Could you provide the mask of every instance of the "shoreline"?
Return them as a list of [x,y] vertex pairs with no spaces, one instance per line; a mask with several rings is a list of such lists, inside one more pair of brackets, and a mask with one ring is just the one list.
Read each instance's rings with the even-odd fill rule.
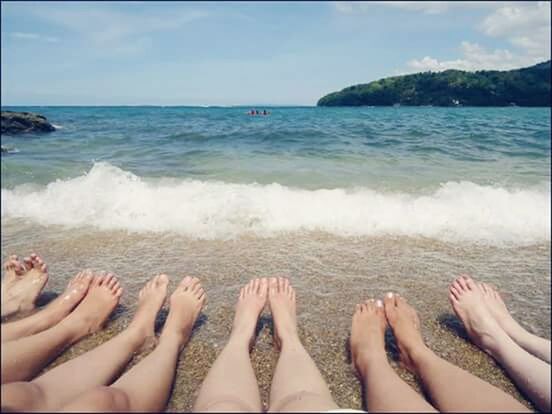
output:
[[[134,313],[137,292],[153,274],[162,271],[170,276],[169,293],[184,274],[200,277],[207,294],[207,302],[191,340],[180,356],[174,389],[166,411],[189,410],[209,368],[224,345],[231,328],[238,289],[252,277],[289,276],[297,291],[299,332],[303,342],[327,381],[337,403],[344,408],[362,408],[361,388],[350,365],[347,344],[354,304],[371,297],[382,297],[388,291],[397,291],[407,298],[419,313],[424,337],[429,347],[439,355],[509,393],[531,408],[499,366],[486,354],[461,336],[463,331],[448,302],[446,288],[452,278],[464,270],[478,279],[493,283],[503,292],[510,311],[528,330],[545,337],[550,337],[550,244],[505,249],[486,246],[467,246],[426,239],[400,238],[342,238],[316,233],[284,236],[270,239],[246,238],[231,241],[195,240],[167,234],[130,234],[123,232],[68,230],[26,224],[18,226],[2,226],[2,259],[12,252],[22,255],[34,250],[43,256],[50,268],[50,279],[44,292],[51,298],[61,291],[76,271],[87,267],[113,271],[118,275],[125,290],[119,306],[104,330],[79,342],[59,357],[48,369],[91,349],[125,328]],[[277,357],[271,338],[271,319],[266,310],[261,319],[262,328],[251,356],[264,401],[267,402],[270,383]],[[416,379],[392,360],[399,375],[418,390]],[[394,358],[392,340],[387,353]],[[159,328],[167,312],[160,312]]]

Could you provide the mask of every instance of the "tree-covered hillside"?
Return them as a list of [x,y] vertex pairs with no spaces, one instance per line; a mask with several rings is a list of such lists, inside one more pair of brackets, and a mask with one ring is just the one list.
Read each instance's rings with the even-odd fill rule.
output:
[[361,106],[365,105],[384,106],[397,104],[404,105],[423,105],[446,106],[462,105],[469,106],[506,106],[510,105],[527,106],[550,106],[550,81],[551,75],[550,60],[527,68],[507,71],[485,71],[469,72],[457,70],[448,70],[441,72],[429,72],[385,78],[365,84],[355,85],[327,95],[318,101],[317,106]]

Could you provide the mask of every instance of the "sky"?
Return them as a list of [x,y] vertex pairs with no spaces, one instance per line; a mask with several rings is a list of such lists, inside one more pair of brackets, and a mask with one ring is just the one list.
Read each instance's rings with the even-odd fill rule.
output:
[[1,104],[6,105],[313,105],[324,95],[354,84],[365,83],[385,77],[431,70],[439,71],[451,68],[470,70],[492,69],[503,70],[528,66],[550,59],[550,2],[209,2],[19,2],[1,1]]

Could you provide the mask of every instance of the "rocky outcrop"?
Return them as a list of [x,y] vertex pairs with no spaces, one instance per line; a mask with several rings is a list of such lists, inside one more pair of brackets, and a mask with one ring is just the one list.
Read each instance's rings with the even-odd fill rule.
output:
[[16,134],[28,132],[50,132],[55,131],[55,127],[51,124],[48,121],[44,116],[38,114],[25,112],[1,111],[1,134]]

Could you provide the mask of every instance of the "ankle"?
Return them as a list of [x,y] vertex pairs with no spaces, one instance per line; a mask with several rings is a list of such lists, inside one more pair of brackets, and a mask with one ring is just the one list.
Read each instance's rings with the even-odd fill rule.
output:
[[418,367],[426,363],[429,358],[436,356],[430,348],[428,348],[423,342],[414,346],[405,347],[401,347],[401,351],[405,353],[408,359],[412,364],[415,371],[418,371]]
[[278,336],[277,340],[280,347],[282,349],[286,348],[287,349],[292,349],[303,348],[303,345],[296,331],[292,333],[289,333],[285,335],[279,336]]
[[379,366],[383,363],[388,364],[387,354],[384,349],[380,350],[364,350],[366,349],[357,351],[353,357],[353,362],[358,371],[362,374],[366,373],[370,367]]
[[159,339],[159,345],[171,347],[175,346],[181,349],[185,346],[188,341],[189,336],[186,335],[180,332],[174,331],[164,331],[161,335]]
[[228,343],[249,345],[248,344],[250,343],[253,336],[251,333],[242,329],[233,329],[230,334],[230,336],[228,340]]

